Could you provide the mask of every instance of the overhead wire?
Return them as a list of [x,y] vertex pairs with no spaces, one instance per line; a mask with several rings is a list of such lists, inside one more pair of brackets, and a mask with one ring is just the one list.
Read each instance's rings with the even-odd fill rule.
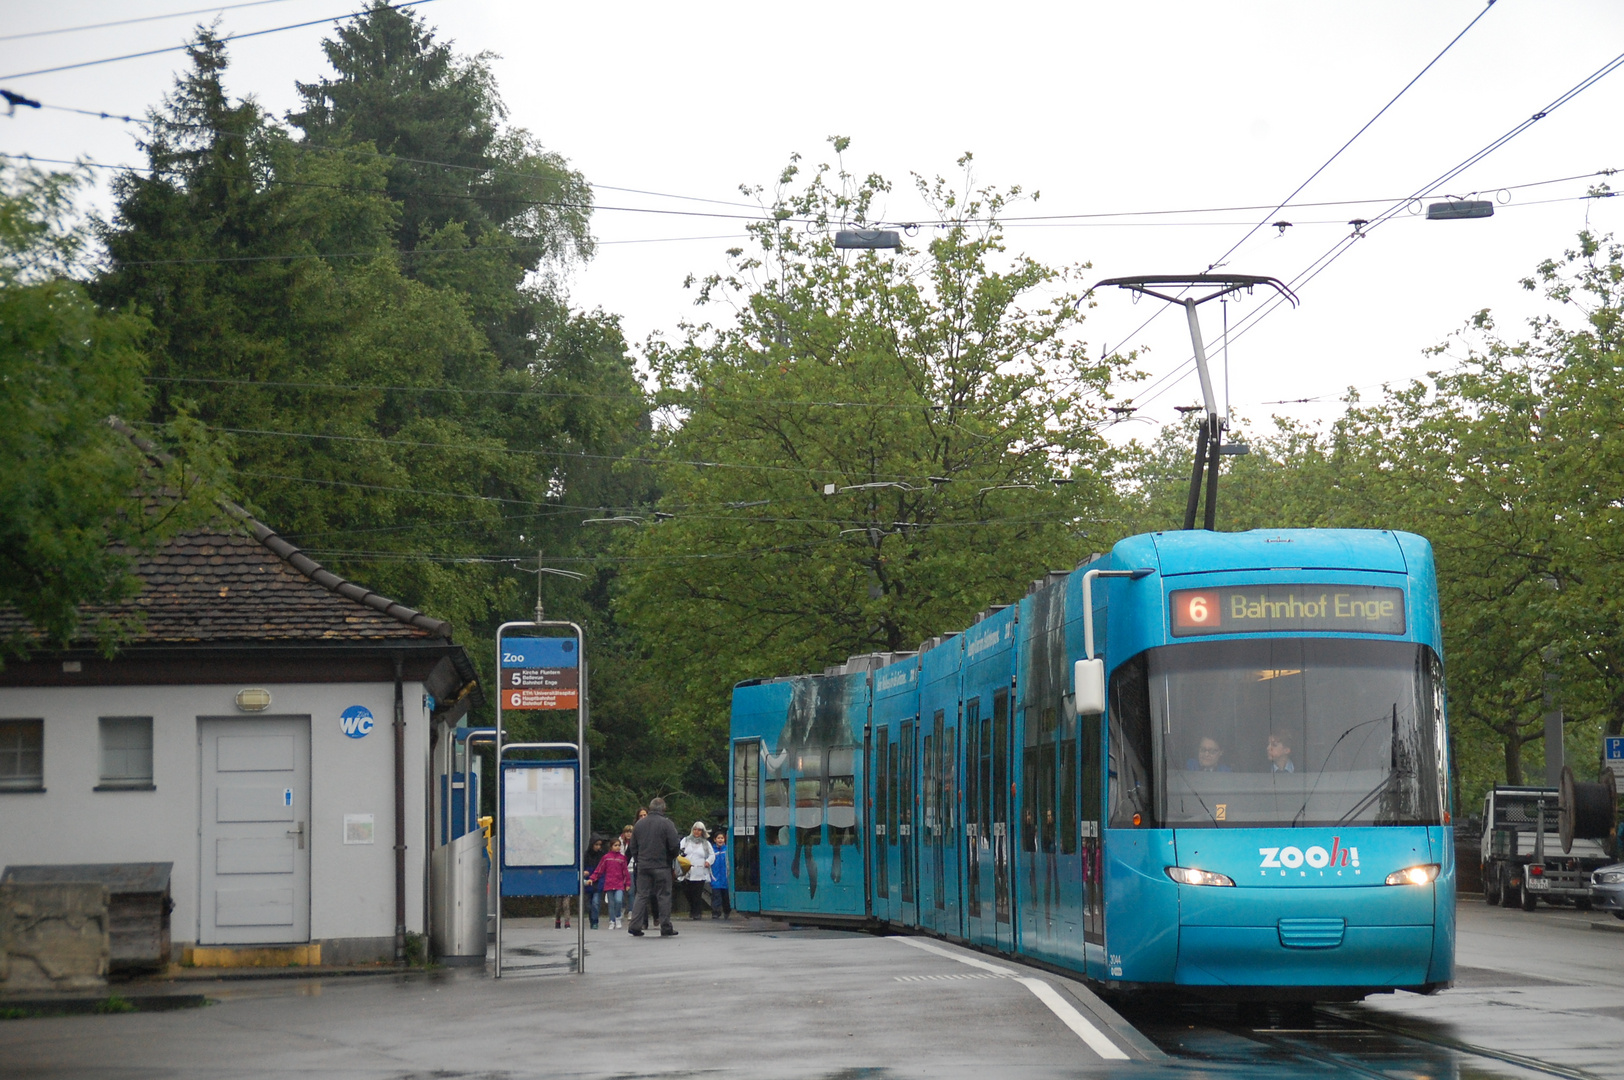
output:
[[[910,223],[933,226],[964,224],[998,224],[1012,227],[1059,226],[1067,222],[1110,219],[1200,215],[1268,209],[1267,219],[1288,205],[1304,208],[1349,207],[1392,203],[1397,197],[1364,197],[1277,204],[1239,204],[1139,210],[1001,216],[997,218],[915,219]],[[492,176],[506,176],[534,180],[534,175],[517,170],[459,164],[359,148],[312,145],[307,141],[289,140],[285,145],[299,152],[341,154]],[[786,221],[797,224],[817,224],[816,219],[794,216],[779,219],[771,208],[742,202],[664,192],[643,188],[591,183],[593,188],[671,199],[715,204],[760,211],[751,215],[710,215],[735,220]],[[570,208],[587,205],[543,200],[529,200],[449,192],[414,192],[419,196],[534,204]],[[35,157],[26,154],[13,156],[44,163],[114,170],[163,172],[148,166]],[[114,113],[45,103],[42,108],[151,126],[152,121]],[[1594,174],[1579,174],[1524,183],[1494,185],[1483,190],[1510,191],[1586,178]],[[245,138],[244,134],[208,125],[165,122],[166,126],[204,130],[224,137]],[[291,186],[323,187],[371,193],[376,189],[320,184],[314,181],[268,181]],[[604,207],[593,204],[594,209],[658,212],[649,208]],[[1292,224],[1346,224],[1338,219],[1300,221]],[[1247,223],[1221,222],[1226,225]]]
[[[609,394],[573,391],[509,390],[448,387],[427,387],[381,384],[338,384],[304,381],[231,379],[184,376],[149,376],[145,377],[148,382],[214,385],[356,393],[410,393],[513,397],[532,397],[621,401],[645,401],[648,397],[638,394]],[[946,406],[926,402],[908,403],[802,399],[780,399],[751,396],[748,404],[802,407],[860,408],[944,411]],[[685,388],[670,388],[671,393],[703,393]]]
[[122,19],[97,23],[1,35],[0,42],[18,40],[132,25],[202,14],[207,14],[287,2],[287,0],[248,0],[248,2],[221,4],[179,12]]
[[[1391,205],[1338,241],[1286,283],[1294,291],[1306,286],[1378,227],[1391,221],[1409,205],[1435,194],[1439,188],[1508,143],[1624,65],[1624,53],[1620,53],[1565,91],[1543,108],[1516,124],[1504,133]],[[1272,296],[1237,322],[1226,337],[1232,342],[1248,332],[1286,301],[1282,296]],[[1147,403],[1187,376],[1194,361],[1192,356],[1168,375],[1177,374],[1177,379],[1146,399]]]
[[[188,42],[182,45],[170,46],[93,60],[60,65],[28,71],[0,75],[0,79],[15,79],[80,69],[111,63],[186,50],[194,47],[194,43]],[[228,34],[218,39],[221,43],[258,37],[290,30],[340,21],[361,16],[374,9],[368,8],[348,13],[253,31]],[[402,0],[386,6],[391,9],[400,10],[423,5],[437,0]]]
[[1415,85],[1423,77],[1494,7],[1495,0],[1489,0],[1480,12],[1463,28],[1408,82],[1340,147],[1283,200],[1269,211],[1227,250],[1208,266],[1209,272],[1223,263],[1260,229],[1268,226],[1272,217],[1290,204],[1292,200],[1313,182]]
[[[1208,264],[1208,272],[1220,266],[1260,229],[1269,223],[1269,219],[1284,208],[1359,138],[1430,70],[1447,53],[1473,28],[1494,5],[1495,0],[1489,0],[1484,8],[1436,55],[1379,110],[1285,199],[1278,204],[1223,254]],[[1156,309],[1123,343],[1129,342],[1169,309],[1169,304]],[[1173,370],[1177,371],[1194,362],[1193,357]]]
[[[350,156],[379,159],[395,163],[431,166],[445,170],[469,172],[484,176],[509,176],[522,179],[535,179],[532,173],[495,166],[483,166],[437,161],[357,147],[318,145],[306,140],[290,140],[288,145],[302,152],[342,154]],[[211,125],[170,120],[157,121],[113,112],[42,103],[39,108],[152,127],[156,126],[206,131],[221,137],[246,138],[244,133],[226,130]],[[594,188],[663,198],[753,209],[761,208],[757,204],[686,195],[592,182]]]

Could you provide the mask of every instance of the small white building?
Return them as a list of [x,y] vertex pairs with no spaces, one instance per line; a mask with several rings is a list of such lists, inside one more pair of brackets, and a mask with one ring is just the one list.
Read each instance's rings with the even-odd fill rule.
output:
[[[264,525],[242,513],[242,523],[183,535],[137,565],[145,589],[118,613],[141,612],[145,625],[110,661],[88,640],[69,651],[44,651],[0,669],[0,865],[172,862],[174,959],[194,955],[216,961],[241,946],[318,946],[295,951],[308,963],[345,964],[395,958],[407,932],[426,932],[432,732],[464,715],[479,692],[473,666],[445,623],[388,600],[323,569]],[[0,634],[26,629],[15,612],[0,611]]]

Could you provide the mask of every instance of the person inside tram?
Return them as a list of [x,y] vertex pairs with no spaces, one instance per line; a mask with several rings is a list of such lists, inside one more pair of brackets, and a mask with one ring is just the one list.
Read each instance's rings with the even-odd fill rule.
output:
[[1271,732],[1267,740],[1266,751],[1271,773],[1295,773],[1295,768],[1292,758],[1291,741],[1289,735],[1279,732]]
[[1221,761],[1224,753],[1221,743],[1209,736],[1201,739],[1197,749],[1196,757],[1187,759],[1186,771],[1221,772],[1232,772],[1231,766]]

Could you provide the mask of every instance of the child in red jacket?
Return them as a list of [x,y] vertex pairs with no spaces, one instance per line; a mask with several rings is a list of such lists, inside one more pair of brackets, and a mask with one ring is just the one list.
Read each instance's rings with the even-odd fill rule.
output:
[[610,850],[604,854],[588,880],[602,890],[609,903],[611,919],[610,929],[619,929],[622,925],[622,909],[624,892],[630,883],[627,859],[623,853],[621,841],[617,838],[611,842]]

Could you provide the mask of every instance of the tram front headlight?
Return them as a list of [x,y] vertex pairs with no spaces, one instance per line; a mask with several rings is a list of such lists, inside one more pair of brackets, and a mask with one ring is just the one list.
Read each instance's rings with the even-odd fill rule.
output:
[[1436,879],[1440,870],[1439,864],[1424,864],[1403,869],[1387,876],[1385,884],[1390,885],[1424,885],[1430,883]]
[[1165,867],[1168,877],[1181,884],[1205,886],[1228,886],[1232,887],[1236,884],[1231,877],[1217,873],[1199,869],[1174,866]]

